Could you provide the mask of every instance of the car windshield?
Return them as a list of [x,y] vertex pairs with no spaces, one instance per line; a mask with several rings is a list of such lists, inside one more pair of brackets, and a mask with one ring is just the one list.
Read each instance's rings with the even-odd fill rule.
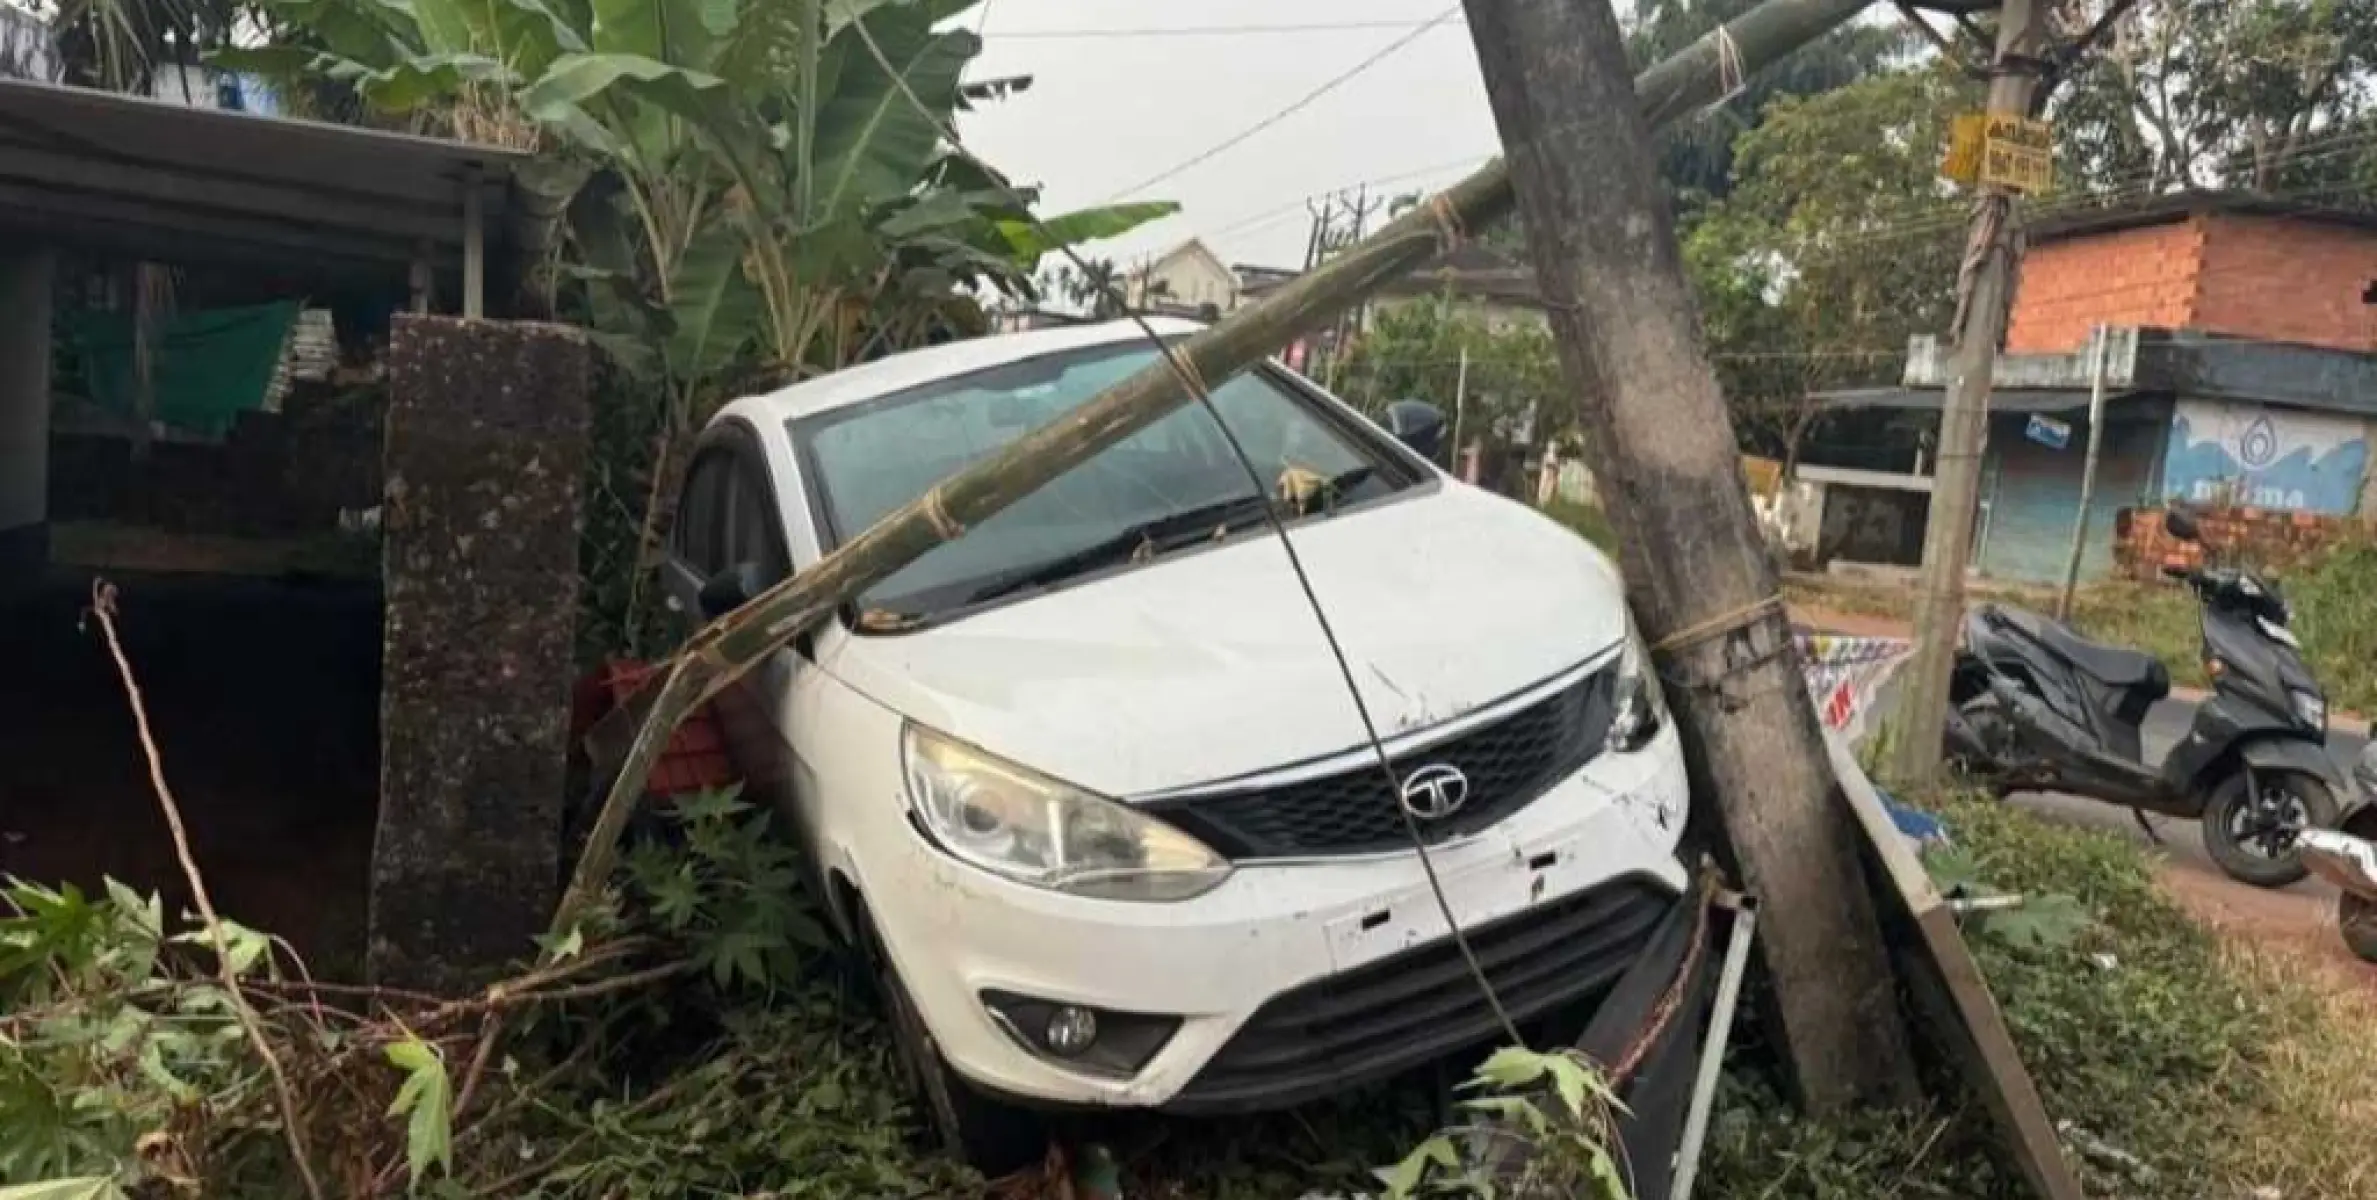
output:
[[[860,606],[920,616],[1040,588],[1104,567],[1142,561],[1194,542],[1208,541],[1262,519],[1267,495],[1252,484],[1209,414],[1191,404],[1109,448],[947,544],[935,548],[861,595]],[[930,486],[1077,406],[1156,359],[1146,344],[1121,344],[1047,356],[943,380],[862,404],[794,420],[789,427],[805,462],[828,549],[922,495]],[[1215,407],[1271,489],[1320,495],[1298,511],[1335,508],[1391,493],[1416,480],[1413,470],[1261,371],[1237,376],[1212,391]]]

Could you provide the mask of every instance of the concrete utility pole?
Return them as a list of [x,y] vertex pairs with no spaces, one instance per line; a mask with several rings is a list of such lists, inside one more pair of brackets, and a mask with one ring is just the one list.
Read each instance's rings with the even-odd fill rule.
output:
[[1466,0],[1465,6],[1563,368],[1599,490],[1622,542],[1629,596],[1665,678],[1700,798],[1712,801],[1743,882],[1761,900],[1761,949],[1770,968],[1789,1060],[1804,1103],[1818,1112],[1904,1099],[1916,1093],[1907,1033],[1879,925],[1863,878],[1856,827],[1837,786],[1778,592],[1778,581],[1741,478],[1736,436],[1700,336],[1646,122],[1634,103],[1620,31],[1608,5],[1597,0]]
[[[1982,185],[1970,228],[1960,288],[1953,370],[1941,419],[1915,629],[1916,642],[1900,712],[1894,767],[1900,782],[1912,786],[1931,782],[1939,762],[1956,642],[1960,628],[1995,362],[2005,328],[2014,275],[2015,192],[2002,186]],[[2028,118],[2039,82],[2045,33],[2042,0],[2006,0],[2001,10],[1987,112]]]

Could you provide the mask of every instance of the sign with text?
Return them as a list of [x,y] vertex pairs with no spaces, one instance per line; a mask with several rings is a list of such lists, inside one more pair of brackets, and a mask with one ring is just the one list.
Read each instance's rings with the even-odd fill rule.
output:
[[2053,140],[2051,127],[2045,122],[2009,115],[1991,114],[1987,119],[1978,176],[1980,184],[2000,186],[2024,194],[2037,194],[2051,190],[2053,177]]
[[1946,178],[1969,185],[1994,185],[2030,195],[2052,188],[2053,139],[2051,126],[2044,122],[2009,114],[1967,113],[1954,118],[1949,149],[1940,171]]

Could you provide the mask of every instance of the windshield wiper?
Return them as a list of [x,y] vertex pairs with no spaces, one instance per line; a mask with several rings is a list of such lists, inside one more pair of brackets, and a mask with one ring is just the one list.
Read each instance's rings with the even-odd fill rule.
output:
[[1137,523],[1065,555],[992,579],[966,595],[965,604],[978,603],[1046,586],[1105,565],[1153,556],[1176,548],[1226,535],[1233,519],[1261,512],[1270,501],[1265,497],[1250,494]]

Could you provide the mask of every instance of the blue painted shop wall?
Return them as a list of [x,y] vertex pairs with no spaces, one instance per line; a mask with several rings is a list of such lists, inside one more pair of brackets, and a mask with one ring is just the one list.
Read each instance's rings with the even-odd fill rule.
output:
[[2229,503],[2271,509],[2347,516],[2357,510],[2367,458],[2367,429],[2362,417],[2257,405],[2184,399],[2175,406],[2165,460],[2163,496],[2204,504]]
[[[1976,539],[1977,565],[1986,577],[2021,582],[2060,583],[2068,557],[2074,517],[2078,508],[2088,429],[2084,414],[2071,414],[2069,444],[2058,450],[2025,437],[2026,415],[1993,416],[1980,491],[1985,505]],[[2082,580],[2101,578],[2112,572],[2115,523],[2119,510],[2153,502],[2159,459],[2169,435],[2169,404],[2124,399],[2108,421],[2081,567]]]

